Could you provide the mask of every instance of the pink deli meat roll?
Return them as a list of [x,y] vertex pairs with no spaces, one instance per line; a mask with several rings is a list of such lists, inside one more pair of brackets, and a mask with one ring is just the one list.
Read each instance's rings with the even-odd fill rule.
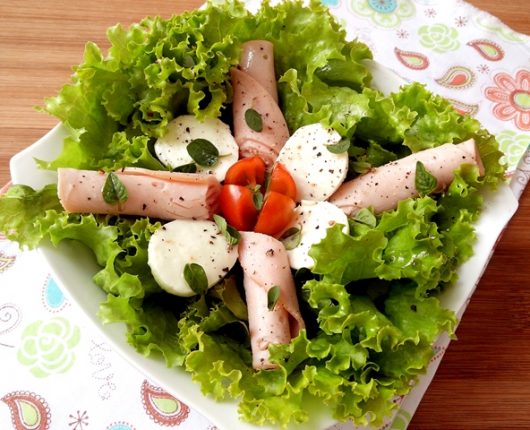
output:
[[[268,167],[272,166],[282,148],[289,137],[289,131],[284,116],[276,102],[269,92],[247,73],[234,67],[231,71],[231,79],[233,90],[233,109],[234,133],[236,141],[239,146],[241,158],[260,156]],[[259,132],[250,127],[245,117],[248,109],[254,109],[262,118],[262,128]]]
[[404,158],[373,169],[367,173],[345,183],[332,195],[329,201],[339,207],[348,215],[354,214],[363,208],[372,207],[376,213],[396,208],[399,201],[420,195],[415,187],[416,161],[422,162],[427,170],[438,179],[436,192],[440,192],[450,184],[454,177],[453,173],[460,165],[465,163],[477,165],[482,176],[484,173],[484,169],[475,140],[471,139],[459,144],[446,144],[412,154]]
[[[239,260],[244,272],[244,285],[248,310],[249,324],[253,362],[253,368],[258,369],[270,369],[278,367],[269,361],[268,347],[272,344],[288,344],[305,326],[299,308],[295,286],[288,259],[287,253],[282,243],[270,236],[252,232],[241,232],[241,239],[239,245]],[[280,289],[279,298],[274,308],[269,311],[268,304],[268,290],[277,285]]]
[[240,69],[247,73],[259,83],[272,97],[277,105],[278,101],[277,87],[274,62],[274,47],[273,43],[265,40],[252,40],[242,44],[242,52],[240,60]]
[[178,173],[163,171],[156,171],[139,168],[125,168],[114,172],[128,192],[127,200],[118,204],[110,204],[104,201],[102,190],[108,174],[102,171],[80,170],[68,168],[59,168],[58,173],[58,194],[61,204],[67,212],[76,213],[81,213],[137,215],[165,220],[184,219],[210,219],[216,210],[221,186],[215,175]]

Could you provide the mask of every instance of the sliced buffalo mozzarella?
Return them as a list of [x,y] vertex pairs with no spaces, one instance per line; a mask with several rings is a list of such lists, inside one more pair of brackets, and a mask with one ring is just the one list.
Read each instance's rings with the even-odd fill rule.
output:
[[300,127],[287,141],[280,152],[277,161],[285,166],[297,184],[299,200],[307,200],[320,201],[328,199],[338,188],[346,178],[348,163],[348,156],[347,152],[336,154],[330,151],[326,146],[338,143],[342,138],[334,129],[325,128],[320,123]]
[[341,224],[345,226],[342,230],[345,234],[349,234],[349,226],[347,217],[341,209],[331,203],[323,201],[319,202],[303,200],[295,210],[296,216],[288,228],[295,228],[299,229],[300,239],[299,243],[294,248],[287,250],[290,266],[294,269],[307,268],[311,269],[314,265],[314,261],[309,255],[309,251],[312,245],[319,243],[327,235],[327,229],[336,224]]
[[197,294],[190,287],[184,277],[184,269],[187,264],[195,263],[201,265],[205,272],[208,280],[208,288],[219,282],[234,265],[238,257],[238,247],[229,245],[224,236],[219,230],[215,222],[209,221],[187,220],[175,220],[164,225],[151,236],[148,247],[148,264],[156,281],[163,289],[172,294],[187,297]]
[[193,159],[189,154],[186,146],[196,139],[205,139],[212,143],[217,149],[220,155],[217,163],[210,167],[206,167],[197,165],[197,171],[200,172],[214,174],[219,181],[223,180],[229,167],[237,161],[239,156],[239,148],[234,138],[231,133],[229,126],[218,119],[214,118],[208,118],[203,121],[200,121],[192,115],[182,115],[172,120],[168,125],[166,134],[155,142],[154,147],[155,152],[160,161],[167,167],[173,169],[183,165],[193,163]]

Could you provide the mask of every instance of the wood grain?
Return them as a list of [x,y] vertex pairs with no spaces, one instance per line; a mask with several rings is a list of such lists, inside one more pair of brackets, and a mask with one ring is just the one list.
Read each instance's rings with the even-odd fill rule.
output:
[[[410,430],[445,430],[530,429],[530,293],[530,193],[528,189],[522,197],[520,209],[505,232],[481,281],[457,332],[459,340],[452,343],[443,360],[438,372],[411,423]],[[105,29],[118,22],[127,25],[149,15],[168,15],[196,7],[203,1],[197,0],[108,1],[96,0],[85,2],[60,0],[20,1],[4,0],[0,5],[0,185],[9,180],[8,161],[10,157],[42,136],[56,123],[55,119],[36,111],[33,107],[41,105],[44,98],[54,94],[70,78],[71,66],[80,62],[85,42],[91,40],[106,48]],[[526,0],[503,2],[496,0],[472,0],[472,4],[497,16],[515,30],[530,33],[530,6]]]

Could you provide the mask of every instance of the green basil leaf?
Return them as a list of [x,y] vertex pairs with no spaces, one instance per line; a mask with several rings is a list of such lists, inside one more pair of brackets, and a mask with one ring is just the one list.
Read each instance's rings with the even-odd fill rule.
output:
[[349,148],[351,143],[348,139],[342,138],[339,142],[334,144],[326,145],[327,150],[332,153],[336,154],[340,154],[348,151]]
[[347,151],[348,151],[348,155],[352,157],[360,157],[366,154],[366,149],[364,148],[353,145],[350,145]]
[[234,276],[227,278],[212,288],[210,294],[222,301],[229,310],[240,320],[248,321],[248,309],[239,291]]
[[128,193],[126,188],[119,178],[115,173],[111,172],[107,176],[102,191],[103,198],[105,202],[111,204],[122,203],[128,200]]
[[271,179],[271,174],[266,174],[265,180],[264,182],[263,189],[266,191],[264,192],[268,191],[270,185]]
[[191,68],[195,66],[195,62],[192,56],[188,54],[184,54],[183,59],[183,66],[187,68]]
[[366,161],[370,163],[373,166],[381,166],[397,159],[397,155],[393,152],[386,149],[382,146],[376,142],[370,141],[366,153]]
[[283,234],[281,239],[280,239],[284,246],[286,250],[291,250],[295,248],[300,244],[301,238],[301,229],[296,227],[291,227]]
[[257,132],[261,132],[263,128],[263,123],[261,114],[259,113],[255,110],[251,108],[250,108],[245,111],[245,120],[248,126],[248,127]]
[[205,294],[208,288],[208,280],[205,272],[202,266],[198,264],[194,263],[190,263],[185,265],[184,270],[184,278],[189,287],[197,294],[201,295]]
[[188,153],[195,163],[199,165],[199,166],[210,167],[214,166],[217,162],[219,158],[219,151],[209,140],[200,138],[191,141],[187,146],[187,151]]
[[370,227],[375,227],[377,223],[377,220],[374,214],[367,208],[363,208],[355,215],[354,220],[362,224],[368,225]]
[[274,310],[275,307],[279,299],[280,295],[280,287],[276,285],[275,285],[268,290],[267,295],[267,302],[268,310],[270,311]]
[[253,201],[254,205],[257,210],[261,210],[263,206],[263,194],[258,190],[257,190],[253,192]]
[[194,163],[188,163],[190,164],[185,164],[177,167],[173,169],[173,172],[190,173],[196,173],[197,171],[197,165]]
[[364,161],[350,161],[349,165],[349,169],[361,174],[367,173],[372,167],[373,166],[369,163]]
[[424,196],[430,194],[436,189],[437,185],[437,181],[436,177],[431,174],[425,167],[421,161],[417,161],[416,165],[415,182],[415,186],[420,196]]
[[225,219],[219,215],[215,214],[213,218],[216,224],[220,231],[224,236],[231,247],[238,244],[240,240],[240,233],[236,229],[229,225]]

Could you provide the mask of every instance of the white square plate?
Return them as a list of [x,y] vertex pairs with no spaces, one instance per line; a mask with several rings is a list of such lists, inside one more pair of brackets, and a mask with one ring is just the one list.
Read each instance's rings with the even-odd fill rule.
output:
[[[126,327],[122,324],[103,325],[96,315],[101,302],[105,300],[105,294],[92,281],[92,277],[99,269],[91,253],[79,243],[63,242],[57,248],[47,244],[40,247],[41,252],[48,264],[55,280],[107,339],[110,344],[131,364],[174,396],[205,416],[221,430],[243,430],[270,429],[274,427],[258,427],[238,420],[237,402],[227,402],[219,403],[202,395],[198,384],[192,382],[190,375],[181,369],[168,369],[161,359],[147,358],[138,353],[126,342]],[[461,316],[488,262],[498,238],[517,208],[518,202],[507,185],[503,185],[494,193],[488,193],[485,197],[485,208],[476,226],[477,232],[477,241],[474,248],[474,256],[459,269],[459,282],[447,291],[442,298],[442,304]],[[37,142],[12,158],[10,166],[13,183],[26,184],[38,189],[48,183],[56,181],[55,173],[37,169],[34,159],[52,160],[58,155],[62,147],[62,141],[67,135],[67,130],[60,123]],[[393,72],[370,60],[369,65],[373,73],[375,86],[385,93],[396,90],[404,81]],[[327,410],[320,404],[309,410],[314,411],[310,419],[312,429],[323,429],[335,423]],[[307,429],[308,424],[290,426],[289,429]]]

